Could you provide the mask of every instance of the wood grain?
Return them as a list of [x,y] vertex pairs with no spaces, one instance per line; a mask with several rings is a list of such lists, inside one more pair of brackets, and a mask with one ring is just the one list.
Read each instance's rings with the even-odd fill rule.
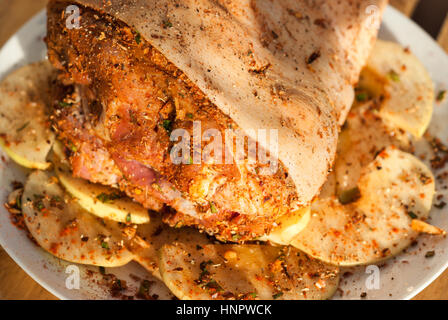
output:
[[24,300],[55,300],[56,298],[38,284],[21,269],[9,256],[3,249],[0,249],[0,299],[7,300],[5,299]]
[[[0,246],[0,299],[22,299],[51,300],[56,298],[44,289],[25,273],[7,254]],[[45,6],[46,0],[0,0],[0,46],[2,46],[7,39],[17,31],[20,26]],[[415,298],[417,300],[425,300],[429,299],[444,300],[448,300],[448,269],[435,281]],[[411,15],[418,1],[416,0],[392,0],[391,3],[407,15]],[[439,37],[439,42],[448,52],[448,18],[441,34]]]
[[415,9],[419,1],[420,0],[390,0],[390,4],[392,5],[403,13],[409,17],[411,16]]
[[33,16],[45,7],[47,0],[0,0],[0,46],[22,26],[26,22]]
[[442,48],[444,48],[447,53],[448,51],[448,14],[443,25],[440,33],[438,37],[438,41]]

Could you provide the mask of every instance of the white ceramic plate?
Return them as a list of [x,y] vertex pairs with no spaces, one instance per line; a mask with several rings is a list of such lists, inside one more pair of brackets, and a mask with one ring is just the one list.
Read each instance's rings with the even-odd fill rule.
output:
[[[448,242],[446,238],[421,236],[417,246],[410,249],[405,253],[383,264],[379,271],[380,280],[378,289],[372,288],[365,283],[371,275],[365,267],[350,268],[341,271],[347,275],[342,278],[339,292],[335,295],[334,299],[359,299],[362,292],[367,293],[366,299],[410,299],[422,290],[441,274],[448,265],[448,253],[446,249]],[[8,253],[28,274],[49,291],[61,299],[105,299],[112,298],[104,287],[96,285],[94,280],[100,278],[97,268],[79,266],[81,280],[79,289],[68,289],[65,282],[71,273],[65,273],[68,263],[55,258],[33,244],[24,233],[12,225],[5,209],[0,206],[0,244]],[[432,38],[416,25],[390,6],[386,11],[381,31],[380,38],[397,42],[410,48],[422,61],[430,73],[436,85],[436,90],[448,88],[448,57]],[[45,12],[41,12],[12,37],[0,51],[0,79],[19,66],[46,58],[46,48],[43,41],[46,31],[46,21]],[[26,172],[11,161],[0,150],[0,204],[4,202],[11,189],[11,181],[24,181]],[[448,142],[448,102],[435,107],[434,118],[429,131],[443,141]],[[130,286],[129,294],[134,294],[139,283],[134,280],[134,275],[142,278],[151,279],[147,272],[135,263],[108,271],[125,280]],[[434,209],[432,213],[432,223],[448,231],[448,207],[443,210]],[[162,284],[155,287],[162,299],[169,296]],[[435,256],[429,259],[425,258],[425,253],[430,250],[435,250]],[[439,194],[448,191],[439,186]],[[95,271],[94,276],[89,275],[88,269]]]

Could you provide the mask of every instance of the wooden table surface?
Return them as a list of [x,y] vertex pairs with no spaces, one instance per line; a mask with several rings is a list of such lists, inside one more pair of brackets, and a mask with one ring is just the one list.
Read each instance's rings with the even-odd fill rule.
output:
[[[52,300],[56,298],[38,284],[23,271],[8,255],[0,246],[0,299],[21,299]],[[0,48],[8,38],[15,33],[20,26],[45,6],[46,0],[0,0]],[[448,269],[435,281],[415,298],[417,300],[434,299],[443,300],[448,300]],[[409,16],[415,8],[418,0],[391,0],[392,4]],[[448,19],[447,19],[439,37],[440,44],[448,51]]]

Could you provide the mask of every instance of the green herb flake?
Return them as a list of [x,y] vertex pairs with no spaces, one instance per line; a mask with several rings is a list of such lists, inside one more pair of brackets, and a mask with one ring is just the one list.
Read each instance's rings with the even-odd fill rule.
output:
[[36,209],[37,207],[38,211],[42,211],[44,208],[45,210],[45,208],[44,204],[40,201],[36,204]]
[[102,202],[103,203],[109,203],[113,201],[121,198],[122,196],[118,193],[114,192],[109,194],[103,193],[99,194],[96,198],[98,200]]
[[241,239],[241,235],[237,234],[236,234],[232,236],[232,240],[236,242],[240,240]]
[[359,102],[363,102],[367,100],[368,98],[368,97],[367,93],[360,93],[356,95],[356,100]]
[[205,270],[207,266],[213,264],[213,261],[211,260],[207,260],[209,261],[202,261],[200,264],[200,268],[203,272]]
[[69,148],[72,152],[76,153],[78,150],[77,146],[75,144],[71,143],[69,144]]
[[251,292],[253,293],[249,293],[249,296],[255,299],[256,297],[257,299],[258,294],[255,292]]
[[282,295],[283,297],[283,292],[279,292],[277,293],[272,296],[275,300],[281,297]]
[[26,128],[30,123],[31,122],[27,122],[15,131],[20,132]]
[[211,213],[215,214],[219,212],[218,211],[214,203],[213,202],[209,202]]
[[447,91],[445,90],[441,90],[438,94],[436,100],[438,101],[436,102],[441,102],[445,100]]
[[141,34],[138,32],[136,32],[135,39],[136,43],[139,44],[141,43]]
[[63,201],[61,197],[59,196],[52,196],[51,200],[55,202],[62,202]]
[[407,214],[413,219],[417,219],[418,217],[414,212],[410,211],[408,211]]
[[357,187],[355,187],[355,188],[344,191],[339,195],[339,202],[344,205],[347,204],[352,203],[359,199],[361,196],[360,189]]
[[389,70],[388,77],[389,79],[395,82],[400,82],[400,77],[398,73],[396,71],[392,70],[390,72]]
[[143,280],[140,285],[139,290],[139,294],[143,295],[147,295],[149,294],[149,290],[151,286],[151,282],[148,280]]
[[16,199],[16,206],[20,211],[22,208],[21,196],[17,196]]
[[107,242],[103,241],[101,244],[101,247],[105,249],[109,249],[109,244]]
[[71,107],[73,104],[72,103],[68,103],[63,101],[61,101],[58,103],[60,107],[66,108],[67,107]]
[[206,283],[201,285],[202,288],[207,288],[205,289],[211,290],[217,292],[222,292],[223,290],[223,288],[216,282],[217,281],[213,279]]
[[152,188],[160,192],[162,191],[162,190],[159,184],[155,183],[153,185],[152,183]]
[[126,217],[126,222],[129,223],[131,222],[131,213],[128,213]]
[[202,261],[200,264],[200,269],[201,271],[198,282],[201,283],[205,280],[206,277],[210,275],[210,273],[207,269],[207,266],[212,264],[214,263],[210,260],[206,261]]
[[171,132],[172,128],[172,121],[170,120],[165,120],[162,122],[162,126],[168,133]]
[[182,222],[178,221],[175,225],[174,228],[177,229],[184,227],[183,226]]
[[44,196],[40,195],[34,195],[34,199],[33,204],[34,208],[38,210],[39,212],[46,208],[43,202]]
[[163,20],[163,24],[164,28],[169,28],[173,27],[173,25],[169,20],[165,20],[164,22]]
[[187,118],[192,119],[194,118],[194,115],[191,113],[187,113],[186,116]]

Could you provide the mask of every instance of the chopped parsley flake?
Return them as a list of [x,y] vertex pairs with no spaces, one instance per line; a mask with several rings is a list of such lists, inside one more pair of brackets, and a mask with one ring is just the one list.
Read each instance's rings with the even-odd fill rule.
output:
[[208,282],[199,286],[203,287],[201,288],[206,288],[206,289],[218,292],[223,291],[223,288],[216,282],[217,281],[213,279]]
[[136,43],[139,44],[141,43],[141,34],[138,32],[137,31],[135,38]]
[[139,290],[139,294],[144,296],[149,294],[149,291],[152,283],[148,280],[143,280],[140,285]]
[[16,206],[19,210],[22,209],[21,197],[19,194],[16,198]]
[[361,195],[360,190],[358,187],[355,187],[355,188],[344,191],[339,195],[339,202],[344,205],[347,204],[352,203],[359,199]]
[[356,99],[358,102],[362,102],[366,101],[368,97],[367,93],[360,93],[356,95]]
[[103,193],[99,194],[96,198],[97,199],[103,203],[108,203],[121,198],[122,196],[118,193],[114,192],[110,194]]
[[162,190],[159,184],[155,183],[153,184],[152,185],[153,189],[157,190],[157,191],[161,192]]
[[447,91],[445,90],[441,90],[438,94],[436,100],[437,98],[437,102],[441,102],[445,100]]
[[60,104],[58,105],[65,108],[66,107],[70,107],[74,104],[70,103],[69,103],[61,101],[62,102],[57,103]]
[[70,142],[69,147],[71,151],[76,153],[78,150],[77,146],[72,143],[71,144]]
[[232,240],[235,241],[235,242],[240,240],[241,238],[242,237],[238,234],[236,234],[232,236]]
[[217,213],[218,211],[214,203],[213,202],[209,202],[210,206],[210,209],[213,214]]
[[172,128],[172,121],[170,120],[165,120],[162,122],[162,126],[168,133],[171,132]]
[[43,202],[44,196],[40,195],[34,195],[34,199],[33,204],[34,208],[38,210],[39,211],[43,211],[41,210],[45,209],[45,206]]
[[396,71],[392,70],[388,73],[388,78],[395,82],[400,82],[400,77],[399,75]]
[[417,219],[418,217],[414,212],[410,211],[406,213],[413,219]]
[[23,130],[28,126],[30,122],[27,122],[15,131],[19,132]]
[[279,292],[277,293],[272,296],[274,298],[272,299],[277,299],[281,297],[282,295],[283,297],[283,292]]
[[165,20],[164,22],[163,20],[163,24],[164,28],[169,28],[173,27],[173,25],[169,20]]

